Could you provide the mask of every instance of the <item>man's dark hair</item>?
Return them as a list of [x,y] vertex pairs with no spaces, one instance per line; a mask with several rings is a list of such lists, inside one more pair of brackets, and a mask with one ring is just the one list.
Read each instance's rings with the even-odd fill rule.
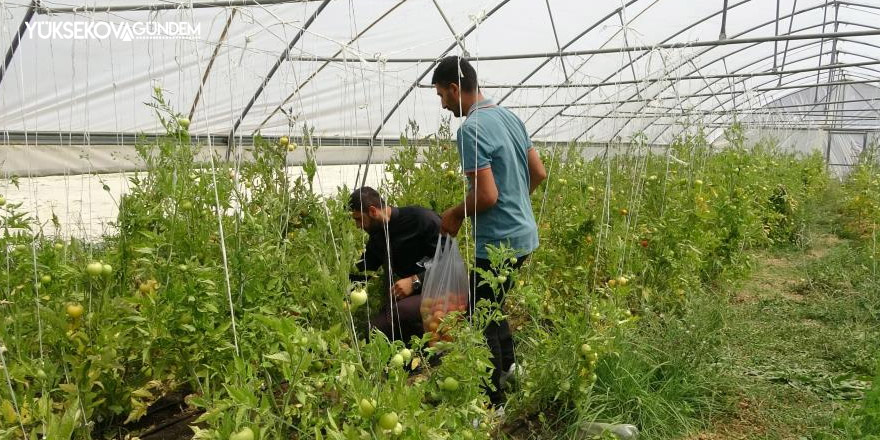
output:
[[438,84],[444,87],[447,87],[452,84],[459,84],[462,91],[471,93],[477,91],[478,84],[476,71],[468,61],[458,56],[449,56],[442,59],[438,64],[433,73],[432,80],[432,84]]
[[370,187],[365,186],[354,190],[349,199],[349,208],[351,212],[365,212],[370,207],[374,207],[382,209],[386,206],[385,202],[376,190]]

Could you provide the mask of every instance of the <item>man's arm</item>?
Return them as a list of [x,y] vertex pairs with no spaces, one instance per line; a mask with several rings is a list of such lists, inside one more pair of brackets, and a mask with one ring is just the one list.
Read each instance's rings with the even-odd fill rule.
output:
[[474,172],[466,173],[471,184],[464,201],[456,206],[451,208],[444,212],[442,216],[441,231],[453,235],[457,235],[462,223],[465,218],[487,210],[495,205],[498,199],[498,191],[491,168],[485,168]]
[[536,188],[546,179],[547,175],[545,168],[537,151],[533,146],[528,151],[528,165],[530,180],[530,185],[529,194],[533,193]]

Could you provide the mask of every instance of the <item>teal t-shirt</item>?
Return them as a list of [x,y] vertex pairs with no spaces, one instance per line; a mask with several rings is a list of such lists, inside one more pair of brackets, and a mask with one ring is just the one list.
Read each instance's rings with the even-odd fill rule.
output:
[[491,244],[497,246],[503,243],[517,250],[518,257],[532,253],[538,246],[537,228],[529,195],[530,179],[528,164],[528,152],[532,145],[523,122],[508,109],[495,105],[491,100],[487,99],[473,105],[457,134],[458,149],[463,171],[468,172],[491,168],[498,191],[497,205],[477,215],[474,220],[474,234],[476,241],[476,257],[484,259],[488,258],[486,245]]

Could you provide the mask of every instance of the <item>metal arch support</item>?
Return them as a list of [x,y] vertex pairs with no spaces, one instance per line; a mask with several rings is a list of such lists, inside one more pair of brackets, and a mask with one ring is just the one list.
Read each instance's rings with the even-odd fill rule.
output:
[[[746,93],[746,91],[740,90],[726,90],[710,93],[712,94],[703,93],[691,94],[674,97],[639,98],[631,100],[586,102],[573,104],[572,107],[625,104],[632,104],[642,102],[648,102],[658,100],[685,99],[703,97],[710,97],[718,95],[733,95]],[[791,85],[790,82],[783,85],[766,88],[752,89],[756,93],[790,89],[801,89],[819,87],[825,87],[826,84],[815,85],[813,84]],[[832,83],[832,85],[844,85],[880,83],[880,79],[869,79],[863,78],[859,80],[849,80]],[[513,105],[507,107],[508,109],[529,108],[535,108],[539,105]],[[542,107],[561,107],[568,104],[546,104]],[[850,72],[850,76],[862,77]],[[880,73],[880,69],[876,72]]]
[[[779,36],[780,9],[781,5],[781,0],[776,0],[776,13],[775,32],[775,36]],[[778,41],[774,43],[774,62],[773,69],[774,71],[778,70]]]
[[[815,88],[818,94],[819,88],[831,85],[841,85],[859,83],[859,82],[845,81],[847,82],[837,82],[825,84],[819,84],[817,83],[813,85],[806,84],[798,86],[782,87],[773,87],[765,89],[761,89],[759,88],[770,83],[768,82],[762,83],[757,90],[762,92],[776,90],[784,88],[795,88],[800,89]],[[877,61],[880,61],[880,59],[864,55],[852,53],[852,55],[859,56]],[[869,43],[855,40],[849,40],[850,42],[858,44],[863,44],[871,46],[876,46]],[[769,58],[764,58],[743,67],[749,67],[760,62],[766,61]],[[862,83],[873,83],[880,82],[880,80],[871,79],[860,82]],[[672,127],[669,127],[662,132],[651,142],[656,142],[657,139],[664,134],[667,129]],[[880,74],[880,71],[875,70],[865,66],[859,68],[874,71]],[[732,99],[728,99],[721,105],[729,103]],[[695,105],[699,105],[707,101],[703,100]],[[804,59],[794,61],[796,62],[803,61]],[[785,84],[789,84],[795,81],[790,81]],[[704,88],[697,91],[698,93],[706,88]],[[814,99],[818,101],[818,96]],[[799,47],[804,47],[808,45],[804,45]],[[714,109],[718,109],[717,105]]]
[[[822,31],[824,34],[825,28],[828,24],[827,19],[827,11],[829,0],[825,0],[823,7],[823,16]],[[820,49],[820,55],[818,59],[818,65],[822,65],[822,55],[821,55],[824,51],[824,47],[825,39],[823,38],[821,42]],[[818,99],[819,90],[818,87],[815,91],[815,98],[813,99]],[[818,84],[819,80],[819,76],[817,73],[816,81]]]
[[[817,90],[822,87],[826,87],[830,85],[837,86],[843,86],[852,84],[854,82],[832,82],[834,83],[822,84],[808,84],[793,86],[789,88],[801,89],[816,88]],[[674,125],[670,125],[656,136],[652,141],[655,142],[668,130]],[[721,115],[710,122],[710,124],[716,124],[722,117]],[[784,84],[790,84],[797,81],[805,79],[806,78],[797,78]],[[776,102],[791,94],[789,94],[778,98],[771,102]],[[874,80],[870,82],[880,82],[880,80]],[[651,125],[658,120],[655,119],[650,125]],[[779,89],[778,87],[774,87],[773,90]],[[766,82],[763,84],[767,84],[770,82]],[[687,128],[683,128],[683,130]]]
[[[562,48],[560,44],[558,34],[550,5],[549,0],[545,0],[545,2],[547,9],[550,22],[558,52],[562,53]],[[564,74],[567,83],[569,79],[566,66],[563,58],[560,56],[560,64]]]
[[[753,45],[745,47],[719,57],[709,63],[704,63],[703,66],[710,65],[723,59],[727,56],[746,50],[757,45],[757,42]],[[775,21],[771,20],[748,29],[736,35],[735,38],[756,30],[773,23]],[[821,5],[801,10],[791,14],[791,18],[796,15],[802,14],[823,7],[822,5]],[[585,134],[602,120],[600,119],[587,128],[583,133],[576,138],[577,139]],[[694,58],[701,56],[713,48],[709,48],[702,51],[693,57]],[[816,25],[803,28],[796,31],[797,32],[809,29],[812,29],[822,25]],[[699,91],[703,91],[717,83],[716,81],[698,90]],[[657,92],[655,96],[668,90],[669,86],[668,86]],[[606,115],[609,115],[616,111],[619,107],[611,109]],[[618,133],[623,130],[628,123],[624,123],[618,131]],[[804,47],[815,43],[809,43],[810,44],[799,46]],[[680,67],[684,65],[683,62],[676,67]],[[628,99],[636,96],[634,93]],[[761,61],[768,59],[766,57],[761,59]],[[692,70],[691,74],[697,71],[698,70]],[[784,19],[789,17],[780,17]],[[748,64],[753,66],[754,63]],[[641,109],[645,109],[643,105]]]
[[[872,111],[876,113],[880,116],[880,109],[879,109],[872,104],[875,100],[866,98],[857,88],[853,87],[850,88],[869,106]],[[868,110],[863,110],[866,111],[871,112]]]
[[[421,81],[432,70],[439,60],[435,59],[430,64],[413,82],[407,90],[399,97],[397,101],[387,114],[384,116],[382,121],[372,135],[370,139],[375,140],[385,125],[414,89],[416,89]],[[374,148],[374,144],[371,142],[370,148],[361,183],[361,187],[365,185]],[[487,19],[509,2],[511,0],[501,0],[497,5],[487,12],[483,20]],[[450,51],[456,47],[457,43],[453,43],[443,51],[439,58],[445,57]],[[469,29],[462,34],[462,38],[465,38],[477,28],[478,23],[474,23]]]
[[[840,53],[844,53],[869,59],[875,61],[880,61],[880,58],[878,58],[860,54],[843,51],[839,51]],[[749,67],[753,65],[767,60],[768,58],[765,57],[747,65],[741,66],[740,70],[744,67]],[[853,43],[858,44],[863,44],[880,48],[880,46],[872,45],[872,44],[855,40],[848,40]],[[764,89],[755,89],[761,92],[775,90],[776,88],[771,87]],[[813,43],[802,45],[795,48],[796,49],[807,47],[815,43],[814,41]],[[793,61],[796,63],[810,58],[803,58]],[[859,67],[871,70],[865,66],[849,66],[852,67]],[[698,93],[705,89],[705,88],[696,91]],[[821,85],[817,85],[815,88],[821,87]],[[762,86],[768,84],[766,81]],[[845,84],[850,82],[841,82]],[[802,87],[806,87],[809,85],[805,85]]]
[[463,39],[456,33],[451,23],[437,1],[438,0],[432,0],[437,10],[450,32],[453,38],[456,42],[460,48],[462,52],[462,56],[468,57],[469,53],[465,47]]
[[[296,87],[263,121],[259,125],[254,132],[258,131],[264,127],[266,123],[305,87],[309,83],[322,71],[332,63],[330,61],[326,61]],[[346,46],[353,44],[375,26],[408,0],[401,0],[393,6],[375,20],[346,43]],[[344,46],[333,55],[335,58],[344,52]]]
[[[497,89],[520,88],[524,89],[541,88],[582,88],[637,84],[661,82],[674,80],[679,81],[696,81],[708,79],[751,78],[765,76],[772,76],[782,74],[789,74],[809,72],[849,67],[859,67],[880,64],[880,62],[872,61],[864,61],[866,62],[848,63],[806,68],[775,72],[771,71],[767,72],[734,73],[724,74],[716,74],[701,76],[670,77],[652,78],[640,80],[626,80],[597,83],[568,84],[562,85],[557,84],[551,85],[542,84],[517,86],[513,85],[503,85],[481,86],[481,88],[486,89],[497,88]],[[812,56],[805,59],[814,58]],[[423,88],[427,86],[419,85]]]
[[[781,69],[784,69],[786,63],[789,46],[789,42],[786,42],[783,54]],[[791,34],[793,26],[794,16],[792,16],[789,21],[788,33]],[[793,1],[792,9],[791,13],[793,14],[796,10],[797,6],[797,0]],[[781,83],[781,77],[779,82]]]
[[220,49],[227,38],[228,32],[234,18],[237,13],[238,9],[232,9],[212,54],[211,58],[202,77],[200,85],[192,104],[188,117],[190,121],[194,121],[194,115],[202,94],[204,86],[208,78]]
[[[755,64],[767,61],[771,57],[767,56],[751,63],[740,67],[738,70],[750,67]],[[790,88],[802,89],[807,88],[818,88],[825,85],[811,84],[805,84]],[[784,82],[783,84],[787,85],[806,79],[802,77],[793,79],[793,80]],[[654,139],[654,142],[662,136],[671,126],[669,126],[658,134]],[[732,100],[728,99],[719,105],[712,108],[712,110],[718,109]],[[773,82],[773,80],[762,82],[758,87],[760,88]],[[808,56],[794,61],[795,62],[800,62],[812,58],[812,56]],[[781,89],[781,87],[770,87],[768,91]],[[695,104],[698,106],[704,103],[708,100],[705,99]],[[656,119],[647,125],[649,126],[658,120]],[[734,87],[742,82],[738,82],[732,85]],[[720,118],[717,118],[711,122],[714,123]],[[784,98],[785,97],[781,97],[776,100]],[[811,44],[818,44],[815,42]]]
[[[733,37],[736,38],[772,24],[776,20],[771,20],[766,22],[765,22],[748,29]],[[781,19],[788,18],[821,8],[824,6],[822,5],[819,5],[807,8],[806,8],[796,12],[788,16],[779,17]],[[714,48],[715,47],[709,47],[690,58],[692,59],[701,56]],[[627,67],[623,66],[615,72],[604,79],[609,81],[613,76],[617,74],[621,71]],[[587,132],[595,126],[600,121],[596,121],[594,124],[587,128],[581,136]],[[549,118],[546,123],[533,133],[533,135],[545,126],[551,120],[556,116]],[[581,96],[574,100],[575,102],[581,99],[585,96],[592,91],[588,91],[587,93]],[[614,108],[607,113],[605,113],[609,115],[618,109]],[[668,86],[662,90],[658,92],[658,94],[663,92],[668,89]],[[681,67],[688,61],[685,61],[676,67]],[[805,28],[803,29],[810,29],[818,26],[819,25]],[[621,127],[621,131],[627,124],[626,123]],[[820,36],[824,36],[824,34],[819,34]],[[819,37],[814,36],[813,39],[817,38]],[[713,63],[718,61],[716,59]],[[705,86],[704,88],[701,90],[705,90]],[[634,96],[633,94],[630,98]]]
[[726,32],[726,23],[728,7],[728,0],[723,0],[723,5],[722,18],[721,29],[719,35],[719,39],[727,39]]
[[[379,127],[374,132],[372,136],[375,139],[396,111],[414,89],[417,88],[420,82],[428,73],[432,71],[434,67],[437,63],[438,59],[433,59],[430,63],[429,67],[418,76],[418,77],[402,95],[388,113],[384,117]],[[484,20],[487,19],[511,0],[501,0],[494,8],[487,12]],[[440,58],[446,56],[450,51],[456,47],[457,43],[454,43],[441,53]],[[462,38],[466,37],[476,29],[477,25],[475,22],[467,31],[462,34]]]
[[[681,29],[677,32],[662,40],[661,44],[665,43],[699,25],[722,13],[722,11],[720,11],[709,15]],[[564,107],[558,112],[549,118],[535,130],[529,135],[533,137],[554,119],[560,115],[565,110],[569,107]],[[608,81],[628,67],[628,65],[623,65],[614,72],[603,79],[603,81]],[[591,89],[580,95],[571,102],[573,103],[579,101],[591,93],[595,89]],[[735,8],[749,2],[751,0],[743,0],[724,10]],[[635,62],[643,58],[648,53],[646,52],[638,56],[633,62]]]
[[[872,79],[874,80],[855,81],[835,82],[823,84],[809,84],[775,87],[771,90],[777,90],[785,88],[798,89],[802,90],[812,88],[816,88],[816,89],[829,86],[850,86],[854,84],[859,84],[880,83],[880,79]],[[672,128],[673,125],[670,125],[656,136],[651,142],[656,142],[668,129]],[[721,115],[710,122],[709,124],[717,124],[721,117]],[[799,78],[784,84],[790,84],[797,81],[805,79],[806,78]],[[776,98],[773,102],[777,102],[780,100],[791,94]]]
[[[790,18],[792,21],[794,18],[794,16],[810,11],[824,7],[824,5],[820,5],[808,8],[807,8],[800,11],[794,12],[785,17],[780,17],[783,18]],[[764,23],[763,25],[750,29],[739,34],[738,36],[752,31],[761,27],[765,26],[770,23],[772,23],[772,21],[770,22]],[[801,30],[814,28],[820,26],[821,26],[825,23],[805,28],[798,30],[798,32]],[[588,128],[581,136],[587,132],[595,126],[597,124],[594,124]],[[876,27],[870,26],[863,26],[865,27],[873,29],[877,29]],[[617,110],[615,109],[617,108],[613,109],[609,112],[606,114],[610,114]],[[657,93],[661,93],[667,89],[669,88],[667,87]],[[615,73],[615,75],[624,69],[622,67],[619,71]],[[714,63],[718,61],[718,59],[709,63],[709,64]],[[701,55],[707,51],[704,51],[697,55]],[[851,5],[856,5],[858,6],[859,4],[854,3]],[[629,98],[631,98],[636,95],[633,95]],[[702,89],[700,90],[705,90],[705,87]],[[705,65],[703,66],[708,65],[708,64],[703,64]],[[609,78],[611,77],[607,78],[605,79],[611,79]],[[871,6],[867,6],[865,7],[869,7]],[[714,82],[713,85],[715,84]],[[623,128],[622,126],[621,129]]]
[[[561,47],[557,56],[561,56],[561,52],[569,47],[578,41],[584,36],[596,28],[609,19],[619,14],[622,9],[635,3],[640,0],[631,0],[598,20],[592,24]],[[545,66],[551,62],[554,57],[548,57],[533,70],[522,79],[519,83],[524,83],[541,70]],[[513,89],[496,101],[499,105],[505,101],[514,91]]]
[[[620,47],[591,49],[563,52],[550,52],[530,53],[511,55],[499,55],[475,57],[461,57],[468,60],[491,61],[520,60],[527,59],[578,56],[630,52],[648,52],[663,49],[675,49],[708,48],[707,50],[721,46],[796,40],[807,40],[825,38],[834,38],[875,36],[880,35],[880,30],[865,30],[831,33],[805,34],[786,34],[775,37],[760,37],[738,38],[723,40],[710,40],[676,43],[664,43],[652,45],[643,45]],[[437,61],[429,58],[391,58],[387,59],[373,58],[361,58],[363,62],[384,63],[423,63]],[[312,57],[290,57],[289,60],[302,61],[318,61],[349,62],[349,59],[326,57]],[[626,63],[624,68],[629,68],[630,63]],[[762,26],[750,29],[754,30]]]
[[[739,67],[732,72],[735,73],[759,63],[766,61],[773,56],[769,55]],[[618,106],[599,119],[578,136],[574,139],[577,139],[584,135],[597,124],[604,116],[608,116],[615,112],[620,106]],[[719,80],[715,80],[711,84],[707,84],[701,88],[697,89],[696,93],[700,93],[721,81]],[[715,93],[708,93],[707,97],[695,105],[701,105],[713,97],[718,95]],[[742,83],[742,81],[737,81],[731,84],[728,84],[726,88],[721,90],[727,90],[733,88]],[[814,41],[794,48],[798,49],[818,44],[818,42]],[[748,47],[742,48],[725,56],[740,52],[754,46],[750,46]],[[807,60],[814,56],[809,56],[793,61],[796,62]],[[720,57],[715,60],[704,65],[709,65],[720,60],[725,57]],[[668,86],[657,93],[658,95],[668,89],[670,87]],[[626,124],[623,125],[615,135],[619,134],[625,126]],[[761,83],[761,86],[768,84],[773,80]],[[723,105],[731,101],[729,99],[720,105]],[[819,26],[821,25],[816,25],[805,29]],[[644,104],[640,109],[641,110],[645,108]],[[635,93],[629,97],[634,97]],[[696,71],[692,71],[690,74],[694,73]],[[718,108],[719,106],[714,107]]]
[[43,15],[56,14],[97,13],[106,12],[143,11],[174,10],[182,8],[188,9],[238,7],[261,6],[290,3],[303,3],[319,1],[320,0],[215,0],[211,1],[188,1],[180,3],[169,2],[141,5],[119,5],[67,7],[42,7],[38,8],[38,12]]
[[[833,38],[832,42],[831,59],[831,63],[832,65],[837,63],[838,55],[838,38]],[[834,14],[834,28],[835,34],[839,29],[839,4],[835,2],[834,7],[835,7]],[[833,69],[828,76],[828,82],[832,82],[834,75]],[[830,95],[830,87],[826,96],[827,99]],[[820,55],[819,60],[821,66],[822,57]],[[817,82],[819,81],[819,77],[817,74]],[[828,110],[828,106],[826,105],[825,109]]]
[[245,107],[243,111],[234,124],[228,136],[228,144],[226,157],[229,158],[234,141],[235,133],[245,117],[261,94],[280,66],[289,55],[289,53],[302,36],[324,9],[329,4],[330,0],[323,0],[322,2],[309,18],[287,46],[260,85],[253,96]]
[[27,25],[31,22],[39,5],[39,0],[32,0],[24,17],[16,33],[13,37],[10,46],[5,55],[2,66],[0,64],[0,84],[1,84],[16,52],[20,44],[21,39],[24,35],[27,29]]

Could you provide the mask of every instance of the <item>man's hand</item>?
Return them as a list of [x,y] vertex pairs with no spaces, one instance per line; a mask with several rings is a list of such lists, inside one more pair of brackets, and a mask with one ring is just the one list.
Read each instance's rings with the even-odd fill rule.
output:
[[458,233],[462,225],[464,218],[462,206],[460,205],[455,207],[447,209],[441,216],[441,233],[445,233],[452,236],[457,236]]
[[413,294],[413,283],[415,276],[410,276],[412,277],[403,278],[397,281],[392,287],[392,293],[397,299],[405,298]]

